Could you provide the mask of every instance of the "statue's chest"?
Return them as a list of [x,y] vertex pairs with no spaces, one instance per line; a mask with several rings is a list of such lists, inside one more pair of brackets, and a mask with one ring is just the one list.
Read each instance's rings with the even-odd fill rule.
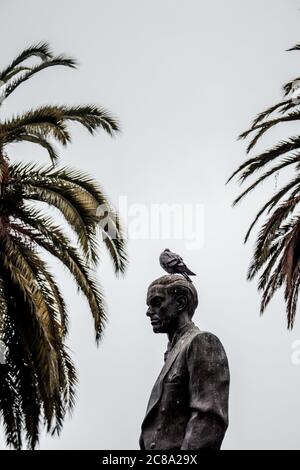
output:
[[187,368],[185,352],[183,351],[181,352],[180,352],[171,366],[165,378],[165,382],[186,382],[188,379],[188,372]]

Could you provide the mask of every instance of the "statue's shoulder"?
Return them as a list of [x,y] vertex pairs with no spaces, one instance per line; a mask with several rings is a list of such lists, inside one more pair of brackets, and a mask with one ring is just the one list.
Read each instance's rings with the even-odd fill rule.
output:
[[200,350],[204,350],[208,352],[210,350],[218,350],[224,352],[224,348],[220,340],[216,335],[212,333],[207,331],[202,331],[197,327],[193,330],[193,334],[191,335],[188,347],[189,349],[191,348]]

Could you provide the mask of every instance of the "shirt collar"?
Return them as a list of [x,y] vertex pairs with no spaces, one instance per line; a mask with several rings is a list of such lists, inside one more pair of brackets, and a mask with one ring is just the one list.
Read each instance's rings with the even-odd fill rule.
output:
[[190,320],[177,330],[173,337],[171,342],[169,341],[167,346],[167,350],[164,355],[164,359],[166,360],[169,353],[173,348],[178,341],[187,331],[195,326],[195,324]]

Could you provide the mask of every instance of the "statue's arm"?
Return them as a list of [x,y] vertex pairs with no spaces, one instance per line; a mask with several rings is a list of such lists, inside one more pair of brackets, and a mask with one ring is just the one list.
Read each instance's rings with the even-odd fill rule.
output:
[[194,449],[219,449],[225,434],[228,424],[229,369],[226,354],[222,345],[216,336],[209,333],[201,333],[194,338],[188,347],[186,355],[187,367],[189,374],[190,418],[187,425],[185,436],[182,446],[182,450]]

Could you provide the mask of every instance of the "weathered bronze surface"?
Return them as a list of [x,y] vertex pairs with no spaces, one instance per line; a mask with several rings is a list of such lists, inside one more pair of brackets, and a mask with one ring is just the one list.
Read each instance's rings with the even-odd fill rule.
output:
[[142,427],[140,439],[140,447],[144,450],[177,450],[220,449],[228,424],[229,369],[226,354],[222,345],[218,338],[210,333],[201,331],[192,321],[193,314],[198,304],[197,292],[193,284],[179,275],[172,274],[159,278],[149,286],[147,297],[147,315],[150,319],[154,333],[166,333],[169,339],[168,348],[165,354],[165,363],[153,388]]

